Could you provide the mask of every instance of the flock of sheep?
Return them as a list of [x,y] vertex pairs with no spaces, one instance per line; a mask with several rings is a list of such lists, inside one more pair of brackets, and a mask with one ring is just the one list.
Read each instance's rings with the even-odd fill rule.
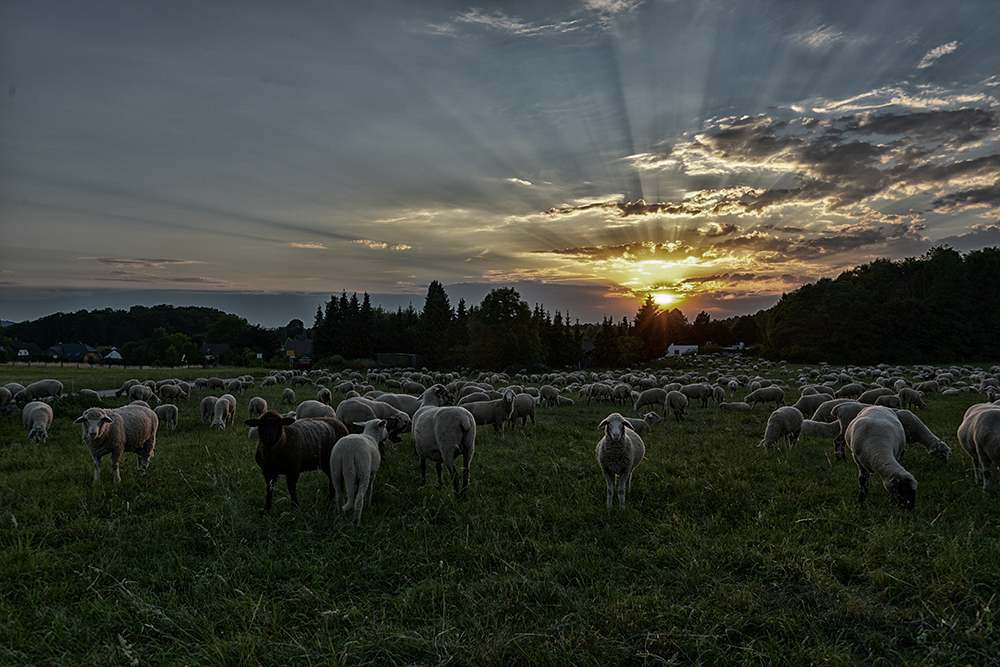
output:
[[[617,410],[599,422],[604,433],[594,451],[607,486],[606,505],[625,505],[633,473],[645,455],[644,436],[671,414],[677,422],[686,418],[693,403],[726,411],[749,411],[759,404],[774,404],[759,446],[768,449],[794,446],[802,435],[831,438],[837,458],[845,458],[848,448],[859,470],[859,502],[866,498],[870,474],[877,475],[898,506],[913,509],[918,481],[900,463],[906,443],[920,442],[931,455],[946,463],[952,450],[909,409],[921,409],[928,394],[985,393],[985,401],[970,406],[957,430],[958,442],[972,460],[976,482],[986,491],[992,467],[1000,465],[1000,400],[996,400],[1000,367],[990,369],[918,367],[911,372],[899,367],[805,368],[793,380],[785,367],[718,357],[714,369],[701,375],[668,371],[571,372],[531,375],[480,374],[474,381],[455,374],[396,370],[367,373],[312,371],[308,374],[275,371],[262,379],[259,388],[283,386],[280,402],[296,408],[280,415],[261,396],[251,396],[246,406],[250,437],[257,441],[255,459],[265,479],[265,511],[271,509],[275,480],[284,475],[292,506],[297,506],[296,484],[301,473],[321,469],[329,479],[329,496],[359,523],[363,507],[371,505],[372,491],[387,440],[396,442],[410,432],[425,484],[427,461],[435,462],[439,485],[446,467],[457,499],[464,496],[470,481],[477,426],[491,425],[499,438],[503,438],[505,425],[535,423],[536,409],[572,405],[571,393],[591,403],[628,407],[642,417],[625,417]],[[110,455],[114,482],[120,481],[119,462],[126,451],[136,453],[140,472],[147,468],[159,429],[176,429],[179,401],[189,401],[193,389],[225,392],[200,399],[201,422],[218,431],[235,424],[238,397],[258,385],[251,375],[233,379],[201,378],[190,384],[177,380],[125,382],[114,394],[132,401],[118,408],[89,407],[76,420],[95,465],[94,483],[99,482],[102,457]],[[30,443],[45,443],[53,418],[52,403],[63,396],[63,383],[50,378],[24,386],[14,382],[0,388],[0,403],[22,403],[21,415]],[[315,392],[316,398],[297,402],[295,390]],[[794,404],[785,405],[793,384],[799,386]],[[95,391],[80,390],[98,403],[102,399]],[[336,408],[332,405],[334,393],[343,396]],[[786,379],[766,379],[761,373]]]

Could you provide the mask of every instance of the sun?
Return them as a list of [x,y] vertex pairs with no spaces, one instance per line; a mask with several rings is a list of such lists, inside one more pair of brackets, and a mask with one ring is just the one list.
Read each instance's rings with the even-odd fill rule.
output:
[[676,296],[668,292],[661,292],[652,293],[653,302],[660,306],[668,306],[676,300]]

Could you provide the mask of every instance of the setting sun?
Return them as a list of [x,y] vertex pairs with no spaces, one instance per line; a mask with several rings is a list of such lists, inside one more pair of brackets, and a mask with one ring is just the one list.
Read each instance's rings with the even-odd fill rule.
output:
[[667,306],[674,302],[676,298],[675,295],[668,292],[657,292],[652,295],[654,303],[660,306]]

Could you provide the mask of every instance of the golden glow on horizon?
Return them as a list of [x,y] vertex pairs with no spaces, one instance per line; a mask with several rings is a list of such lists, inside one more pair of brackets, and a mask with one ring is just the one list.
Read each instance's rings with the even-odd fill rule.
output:
[[655,303],[659,306],[667,306],[673,303],[677,297],[669,292],[664,292],[657,292],[652,295],[654,303]]

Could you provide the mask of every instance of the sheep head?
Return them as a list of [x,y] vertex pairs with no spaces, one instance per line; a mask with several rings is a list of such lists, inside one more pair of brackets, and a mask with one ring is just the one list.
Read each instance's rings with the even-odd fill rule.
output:
[[917,486],[917,480],[910,476],[906,476],[898,474],[894,474],[883,482],[885,487],[889,492],[893,500],[902,508],[906,510],[913,510],[915,505],[915,497]]
[[604,430],[606,437],[615,442],[622,442],[626,437],[625,429],[629,429],[634,430],[631,424],[626,421],[619,413],[612,413],[600,423],[598,430]]
[[96,408],[89,408],[79,417],[73,422],[82,425],[85,437],[92,440],[97,439],[106,431],[107,425],[114,422],[102,409]]
[[274,411],[268,410],[260,418],[254,419],[248,419],[244,421],[246,425],[257,428],[258,439],[262,445],[270,447],[275,445],[281,440],[283,427],[291,424],[297,421],[293,418],[284,416]]

